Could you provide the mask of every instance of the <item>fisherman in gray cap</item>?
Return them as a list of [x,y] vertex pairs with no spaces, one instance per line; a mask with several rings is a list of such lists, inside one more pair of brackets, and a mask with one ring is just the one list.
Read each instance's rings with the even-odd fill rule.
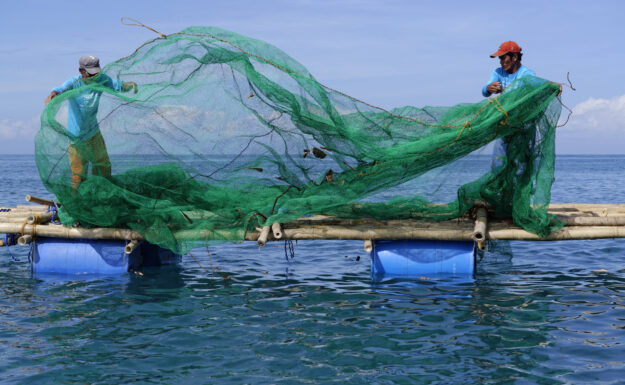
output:
[[[72,186],[77,189],[87,175],[89,163],[92,163],[92,174],[109,178],[111,174],[111,165],[106,146],[98,125],[97,115],[102,86],[118,92],[126,92],[132,89],[136,94],[138,90],[137,84],[133,82],[121,82],[113,79],[101,72],[99,60],[96,56],[84,56],[79,59],[79,70],[80,74],[69,79],[59,87],[53,89],[43,103],[47,104],[58,95],[73,90],[78,90],[67,98],[68,108],[67,134],[70,140],[68,152],[72,177]],[[98,89],[92,86],[98,84]]]

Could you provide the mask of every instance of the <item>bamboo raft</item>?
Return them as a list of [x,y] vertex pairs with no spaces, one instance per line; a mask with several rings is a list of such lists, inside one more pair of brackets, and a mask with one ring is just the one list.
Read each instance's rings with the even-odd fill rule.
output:
[[[280,240],[364,240],[366,250],[374,240],[403,240],[418,239],[456,241],[475,241],[482,250],[487,240],[554,241],[611,238],[625,238],[625,204],[572,204],[550,204],[549,212],[556,215],[566,223],[565,227],[552,233],[546,237],[540,237],[512,224],[508,221],[496,220],[489,220],[486,209],[480,208],[474,210],[474,215],[448,221],[434,222],[411,220],[400,220],[348,219],[325,216],[302,217],[295,221],[256,229],[246,233],[242,230],[234,235],[239,239],[258,242],[259,246],[264,246],[267,241]],[[145,238],[130,229],[67,227],[50,223],[53,214],[48,211],[53,202],[27,195],[25,200],[34,203],[10,208],[0,207],[0,234],[14,234],[19,236],[18,244],[28,244],[37,237],[50,237],[72,239],[128,240],[130,249]],[[179,231],[174,235],[181,240],[193,240],[199,236],[213,239],[220,234],[218,230],[205,230],[205,233]],[[4,243],[0,239],[0,247]]]

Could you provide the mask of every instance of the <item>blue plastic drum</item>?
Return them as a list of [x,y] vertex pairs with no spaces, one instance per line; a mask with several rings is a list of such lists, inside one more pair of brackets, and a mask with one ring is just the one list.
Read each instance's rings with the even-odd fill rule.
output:
[[421,276],[444,275],[465,276],[474,274],[475,268],[475,252],[473,242],[455,241],[407,240],[385,241],[374,241],[371,256],[371,271],[373,276]]
[[38,273],[83,274],[121,274],[147,266],[158,266],[172,263],[178,260],[179,256],[170,251],[148,243],[144,242],[129,255],[124,253],[126,241],[91,240],[48,238],[37,238],[35,243],[32,264],[33,272]]

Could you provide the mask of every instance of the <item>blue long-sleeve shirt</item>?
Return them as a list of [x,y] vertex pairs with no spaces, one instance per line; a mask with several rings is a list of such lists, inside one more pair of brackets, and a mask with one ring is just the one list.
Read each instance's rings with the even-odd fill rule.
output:
[[534,72],[530,69],[523,65],[522,64],[516,72],[511,74],[507,72],[500,67],[492,71],[489,81],[486,84],[482,89],[482,96],[487,97],[493,95],[487,91],[487,86],[491,83],[497,81],[501,82],[502,88],[504,90],[515,80],[522,77],[527,76],[536,76]]
[[[501,67],[496,69],[492,72],[489,80],[482,89],[482,94],[485,98],[493,95],[487,91],[487,87],[491,82],[500,81],[504,93],[509,90],[508,86],[515,80],[525,76],[535,76],[535,73],[530,69],[522,65],[521,65],[515,73],[510,74]],[[501,166],[503,162],[503,158],[506,153],[507,146],[504,140],[500,138],[494,142],[493,155],[491,162],[491,167],[494,168]]]
[[[84,87],[85,83],[81,76],[78,75],[69,79],[59,87],[52,89],[59,94],[71,90],[83,88],[76,96],[68,99],[68,120],[67,129],[73,141],[89,139],[99,131],[97,116],[99,101],[102,92],[89,87]],[[96,77],[90,79],[90,81],[117,91],[121,91],[122,82],[114,80],[105,74],[101,73]]]

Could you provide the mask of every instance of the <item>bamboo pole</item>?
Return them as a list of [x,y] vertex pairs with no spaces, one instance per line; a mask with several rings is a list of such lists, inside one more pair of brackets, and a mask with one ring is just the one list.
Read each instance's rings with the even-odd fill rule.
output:
[[604,216],[600,217],[588,216],[557,216],[564,221],[567,226],[625,226],[625,216]]
[[[472,233],[471,229],[459,230],[445,230],[402,228],[366,230],[352,228],[330,227],[326,226],[322,228],[315,227],[292,229],[284,229],[285,239],[295,240],[300,239],[354,239],[359,240],[373,239],[377,240],[390,239],[427,239],[450,240],[472,240]],[[521,229],[492,229],[488,231],[488,240],[523,240],[542,241],[565,240],[597,239],[606,238],[625,238],[625,227],[617,226],[574,226],[576,227],[565,228],[554,232],[547,237],[541,238],[537,235]]]
[[284,228],[284,239],[293,240],[302,240],[306,239],[313,240],[323,239],[346,240],[382,240],[419,239],[460,240],[472,240],[472,228],[468,227],[455,229],[451,228],[447,229],[403,227],[389,227],[355,226],[343,227],[345,226],[305,226],[307,227],[289,228]]
[[553,232],[546,237],[542,238],[537,235],[518,228],[489,229],[488,238],[491,240],[514,240],[537,241],[579,240],[588,239],[621,238],[625,238],[625,226],[570,226]]
[[51,206],[54,207],[55,205],[56,204],[52,201],[45,199],[37,197],[30,195],[26,195],[25,198],[26,201],[36,203],[47,206]]
[[549,206],[548,211],[550,213],[558,215],[572,215],[595,216],[621,216],[625,215],[625,205],[617,204],[560,204]]
[[552,203],[548,206],[549,210],[578,209],[592,209],[603,208],[613,210],[621,211],[625,211],[625,204],[621,204],[599,203],[600,204],[592,203]]
[[19,237],[17,241],[18,245],[23,246],[31,243],[33,239],[31,235],[26,234]]
[[3,240],[0,240],[0,247],[4,246],[5,244]]
[[24,214],[28,215],[29,214],[33,213],[37,213],[41,214],[47,212],[47,210],[35,210],[15,209],[10,210],[12,211],[8,211],[0,212],[0,216],[12,216]]
[[422,228],[427,227],[432,227],[445,226],[450,223],[452,227],[458,225],[463,227],[468,226],[472,228],[475,222],[467,217],[463,217],[449,221],[431,221],[411,219],[401,220],[379,220],[368,218],[354,219],[350,219],[322,216],[307,218],[299,218],[294,222],[284,223],[282,228],[297,226],[313,226],[317,225],[340,226],[350,226],[365,225],[382,227],[385,226],[410,226]]
[[273,223],[271,227],[272,232],[275,239],[281,239],[282,237],[282,229],[280,223]]
[[135,240],[131,240],[125,247],[124,250],[125,254],[130,254],[140,245],[140,241]]
[[34,205],[17,205],[15,208],[19,210],[19,209],[31,211],[47,211],[49,207],[49,206],[37,204],[32,204]]
[[30,214],[27,218],[27,223],[30,224],[44,224],[49,223],[54,215],[55,214],[51,212],[47,212],[42,214],[36,213]]
[[[473,229],[470,223],[457,223],[453,222],[440,223],[436,226],[417,228],[410,226],[376,227],[368,225],[344,226],[296,226],[286,223],[290,227],[283,228],[283,239],[290,240],[377,240],[432,239],[455,241],[464,240],[468,241],[472,240]],[[625,238],[625,226],[584,226],[566,227],[553,233],[545,239],[516,227],[511,227],[500,222],[493,223],[487,234],[487,239],[496,240],[529,240],[533,241],[598,239],[605,238]],[[180,241],[190,241],[200,239],[220,239],[227,240],[243,238],[244,232],[239,230],[234,232],[215,230],[202,230],[198,231],[179,231],[173,235]],[[261,228],[246,234],[244,239],[250,241],[259,241]]]
[[372,240],[369,239],[364,241],[364,250],[369,253],[373,251],[373,244]]
[[589,210],[584,211],[563,212],[557,211],[549,211],[550,214],[553,214],[561,218],[582,217],[591,218],[589,217],[600,218],[620,218],[625,217],[625,212],[615,211],[590,210]]
[[477,208],[476,213],[475,225],[473,230],[472,239],[476,242],[480,242],[484,241],[487,229],[487,212],[485,208]]
[[270,227],[269,226],[265,226],[260,229],[260,234],[257,239],[257,244],[258,242],[259,247],[264,247],[267,241],[270,229]]
[[[466,217],[451,221],[432,222],[409,220],[344,219],[318,215],[314,217],[301,218],[294,222],[280,224],[282,239],[294,240],[303,239],[349,239],[358,240],[411,239],[467,240],[474,239],[476,224]],[[499,221],[487,221],[482,240],[477,242],[479,248],[485,247],[485,239],[498,240],[506,239],[513,240],[549,241],[556,240],[612,238],[625,238],[625,205],[560,204],[553,207],[557,215],[568,225],[544,238]],[[10,212],[0,212],[0,233],[17,234],[29,234],[44,237],[99,239],[144,240],[139,234],[128,229],[98,228],[94,229],[70,228],[57,225],[25,224],[29,216],[52,214],[43,212],[48,206],[19,206]],[[207,229],[196,231],[178,231],[174,235],[179,241],[191,241],[201,239],[221,239],[226,241],[240,239],[257,241],[260,247],[270,240],[280,239],[268,226],[252,232]]]
[[30,211],[12,211],[10,212],[1,212],[0,214],[0,218],[16,217],[19,216],[26,217],[34,212]]
[[0,217],[0,223],[27,223],[28,221],[28,217],[26,216],[7,216],[5,217]]
[[96,228],[90,229],[66,227],[59,225],[25,225],[13,223],[0,223],[0,234],[31,234],[42,237],[52,237],[72,239],[80,238],[89,239],[129,240],[145,240],[140,234],[128,229],[104,228]]
[[[437,228],[391,227],[376,227],[360,225],[347,227],[341,226],[305,226],[283,229],[283,238],[290,240],[316,240],[325,239],[348,240],[421,239],[456,240],[472,240],[473,230],[468,226],[461,227],[441,226]],[[519,228],[512,228],[500,223],[491,223],[486,237],[491,240],[520,240],[543,241],[612,238],[625,238],[625,226],[571,226],[555,231],[547,237],[543,238]],[[32,234],[36,236],[47,237],[126,240],[143,240],[144,238],[132,230],[124,229],[98,228],[94,229],[72,228],[56,225],[24,225],[13,223],[0,223],[0,233],[13,234]],[[243,232],[239,231],[234,233],[209,230],[181,231],[174,234],[178,240],[215,239],[222,239],[227,240],[231,237],[239,238],[243,237]],[[257,241],[260,237],[260,232],[249,232],[244,239]],[[269,230],[267,225],[264,231],[268,237]]]

